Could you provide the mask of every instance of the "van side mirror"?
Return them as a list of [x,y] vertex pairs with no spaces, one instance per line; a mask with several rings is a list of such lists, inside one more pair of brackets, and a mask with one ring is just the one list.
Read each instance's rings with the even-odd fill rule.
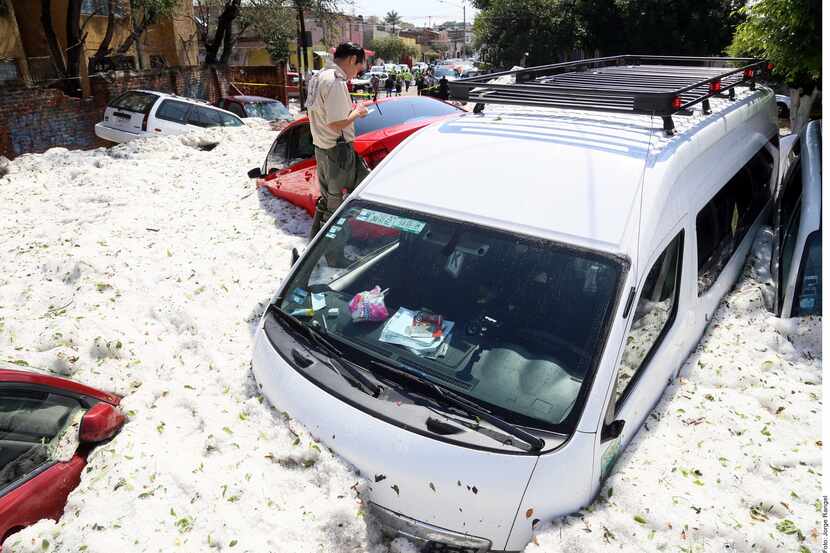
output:
[[248,177],[252,179],[261,178],[263,177],[262,172],[260,167],[256,167],[248,171]]
[[300,256],[298,251],[297,248],[292,248],[291,255],[291,265],[292,267],[296,264],[299,259]]
[[82,443],[97,443],[108,439],[115,435],[124,423],[125,419],[124,415],[117,408],[110,404],[105,402],[99,402],[89,409],[83,417],[81,421],[79,438]]
[[620,436],[625,425],[625,420],[614,420],[614,421],[604,426],[601,433],[601,441],[613,440]]

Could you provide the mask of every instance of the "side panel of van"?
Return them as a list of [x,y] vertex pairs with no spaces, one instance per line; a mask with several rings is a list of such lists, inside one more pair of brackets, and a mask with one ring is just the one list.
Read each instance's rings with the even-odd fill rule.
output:
[[[646,180],[646,186],[661,185],[674,193],[664,204],[649,206],[645,212],[662,214],[644,226],[641,236],[641,247],[635,297],[616,359],[617,372],[608,395],[604,424],[617,420],[626,421],[618,443],[602,440],[601,431],[596,434],[596,450],[594,462],[592,496],[596,494],[615,461],[615,455],[631,441],[653,408],[660,400],[666,387],[682,368],[684,361],[698,342],[721,298],[732,286],[739,275],[758,228],[767,215],[772,188],[777,178],[778,153],[776,144],[768,138],[778,133],[766,115],[760,112],[693,159],[670,186]],[[701,293],[698,278],[699,272],[697,230],[698,214],[740,171],[745,170],[748,163],[762,148],[766,151],[764,161],[771,163],[762,207],[753,211],[754,217],[713,282]],[[653,293],[658,275],[677,274],[659,270],[673,259],[669,256],[673,242],[682,241],[682,258],[677,260],[678,280],[674,288],[661,281],[660,288],[665,293],[659,297],[643,298],[644,288]],[[656,300],[664,300],[676,310],[658,319],[659,329],[641,328],[651,323],[643,312],[652,309]],[[636,347],[637,332],[644,332],[649,338],[639,352]],[[655,171],[651,178],[666,179],[671,171]],[[626,374],[621,365],[631,371],[631,358],[635,359],[636,375]],[[689,211],[678,217],[678,204]],[[674,304],[669,301],[669,293],[675,294]],[[751,167],[757,176],[758,163]],[[734,152],[727,159],[725,151]]]

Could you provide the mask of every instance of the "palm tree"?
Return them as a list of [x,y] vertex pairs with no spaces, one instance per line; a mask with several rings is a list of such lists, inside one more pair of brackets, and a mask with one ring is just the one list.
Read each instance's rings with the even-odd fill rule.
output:
[[402,22],[401,18],[397,12],[393,10],[394,11],[387,12],[384,21],[392,27],[392,34],[395,34],[397,26]]

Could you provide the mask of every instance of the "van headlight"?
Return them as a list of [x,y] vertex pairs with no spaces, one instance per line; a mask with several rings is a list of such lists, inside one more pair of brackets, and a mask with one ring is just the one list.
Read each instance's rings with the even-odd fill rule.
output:
[[452,531],[421,522],[407,516],[397,513],[375,504],[371,502],[369,511],[379,522],[384,532],[394,537],[404,537],[417,545],[430,551],[443,551],[455,553],[485,553],[490,551],[492,545],[489,540]]

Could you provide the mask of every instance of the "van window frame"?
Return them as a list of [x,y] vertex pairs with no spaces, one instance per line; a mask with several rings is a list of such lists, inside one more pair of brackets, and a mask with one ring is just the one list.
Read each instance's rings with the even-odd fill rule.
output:
[[[617,365],[617,375],[613,383],[612,398],[613,409],[609,409],[609,413],[615,414],[623,407],[642,376],[646,371],[654,356],[664,342],[666,335],[676,322],[683,280],[683,264],[686,244],[684,227],[668,243],[645,274],[635,303],[630,314],[631,322],[625,336],[620,355],[620,359]],[[652,271],[672,247],[678,248],[677,271],[675,277],[674,297],[671,312],[662,329],[632,376],[622,393],[617,395],[617,383],[619,376],[619,367],[633,323],[634,315],[637,306],[642,298],[643,287]]]
[[[698,211],[694,219],[695,227],[697,270],[697,296],[702,298],[718,281],[723,271],[732,260],[752,227],[757,221],[770,201],[773,179],[776,172],[775,157],[771,150],[778,149],[778,138],[773,137],[751,155],[749,159],[723,184],[708,199]],[[742,186],[749,186],[749,203],[746,207],[746,218],[736,220],[733,238],[729,243],[728,228],[724,229],[720,228],[726,220],[713,220],[712,215],[719,218],[724,207],[720,202],[732,192],[740,192]],[[700,248],[702,243],[707,243],[701,238],[705,236],[700,230],[706,226],[700,224],[702,216],[715,225],[717,243],[713,247],[706,258],[702,258]],[[765,182],[759,179],[754,166],[764,162],[764,157],[769,157],[771,161]],[[737,207],[740,196],[735,193],[733,212]],[[706,283],[701,282],[702,276],[708,276]],[[764,200],[756,203],[759,197]],[[731,250],[725,255],[727,247]],[[756,194],[764,194],[765,198]]]

